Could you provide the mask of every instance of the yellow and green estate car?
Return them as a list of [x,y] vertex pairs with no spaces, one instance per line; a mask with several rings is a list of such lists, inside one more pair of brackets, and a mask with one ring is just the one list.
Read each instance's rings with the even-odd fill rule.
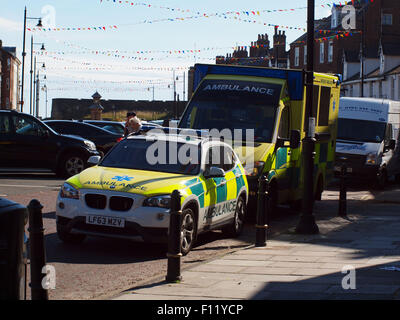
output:
[[238,236],[242,231],[248,197],[248,185],[243,167],[235,153],[229,145],[223,142],[192,136],[183,137],[177,134],[147,133],[142,135],[130,136],[117,144],[102,160],[97,155],[88,159],[93,166],[70,178],[64,183],[58,195],[56,211],[58,236],[63,242],[80,243],[87,235],[104,236],[133,239],[139,237],[146,242],[167,243],[171,194],[175,189],[181,192],[182,217],[182,231],[181,252],[186,255],[191,249],[199,233],[214,229],[221,229],[231,236]]

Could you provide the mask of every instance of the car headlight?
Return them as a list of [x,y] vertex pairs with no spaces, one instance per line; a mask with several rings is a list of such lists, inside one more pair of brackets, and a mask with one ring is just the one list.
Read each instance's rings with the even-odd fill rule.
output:
[[171,205],[171,196],[169,195],[164,195],[160,196],[157,196],[148,198],[143,202],[143,206],[152,207],[158,207],[165,208],[169,209]]
[[252,167],[247,167],[249,166],[244,165],[246,176],[254,176],[252,177],[260,176],[263,171],[263,170],[265,163],[266,162],[260,161],[256,161],[253,165]]
[[95,151],[96,149],[96,147],[94,143],[90,141],[86,140],[84,140],[85,145],[90,149],[88,150],[92,150]]
[[375,153],[369,153],[366,158],[366,164],[369,165],[373,165],[377,164],[378,161],[377,156]]
[[61,186],[60,196],[63,198],[75,199],[79,199],[79,190],[76,189],[69,184],[68,183],[64,183],[62,187]]

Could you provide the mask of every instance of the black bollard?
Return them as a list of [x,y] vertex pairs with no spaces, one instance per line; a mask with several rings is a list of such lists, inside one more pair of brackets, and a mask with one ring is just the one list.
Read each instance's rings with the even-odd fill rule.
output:
[[268,181],[267,176],[263,175],[259,178],[258,193],[257,209],[256,224],[256,238],[255,247],[266,247],[266,233],[268,226],[265,222],[267,220],[266,217],[268,214],[267,209],[268,211],[268,206],[266,205],[268,201],[268,194],[267,189]]
[[46,264],[43,221],[42,212],[43,207],[38,200],[35,199],[30,201],[28,206],[29,216],[29,226],[30,256],[30,265],[31,281],[30,285],[31,289],[31,296],[32,300],[48,300],[48,291],[43,288],[42,283],[43,279],[46,275],[41,271]]
[[181,256],[182,258],[181,249],[181,221],[182,217],[181,202],[181,195],[178,190],[174,190],[171,195],[171,199],[170,218],[168,234],[168,251],[167,255],[168,259],[168,263],[166,281],[169,282],[178,282],[182,280],[181,273]]
[[343,162],[341,167],[340,184],[339,206],[339,208],[338,215],[342,217],[347,217],[347,190],[346,181],[347,167],[345,163]]

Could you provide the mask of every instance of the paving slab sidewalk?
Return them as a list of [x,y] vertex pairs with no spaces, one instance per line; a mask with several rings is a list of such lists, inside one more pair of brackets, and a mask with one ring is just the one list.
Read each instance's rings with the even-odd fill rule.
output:
[[391,299],[400,300],[400,189],[374,195],[359,201],[353,201],[348,207],[348,219],[337,217],[337,201],[329,200],[329,193],[325,201],[315,203],[314,211],[320,231],[319,235],[297,235],[293,228],[268,240],[266,247],[249,247],[182,271],[183,282],[177,283],[167,283],[162,279],[124,292],[113,299],[120,300],[167,300],[244,299],[249,300],[272,299]]

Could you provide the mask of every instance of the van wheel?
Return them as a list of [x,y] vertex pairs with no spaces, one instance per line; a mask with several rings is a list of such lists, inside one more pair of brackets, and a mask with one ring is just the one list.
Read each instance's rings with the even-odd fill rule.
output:
[[83,242],[85,240],[86,236],[87,235],[78,234],[74,234],[67,232],[61,228],[60,228],[58,224],[57,225],[57,234],[60,240],[65,243],[72,244],[79,244]]
[[61,176],[66,177],[70,177],[74,175],[78,174],[85,169],[85,160],[83,156],[79,153],[77,152],[71,152],[73,153],[69,153],[62,158],[59,168],[58,173]]
[[242,233],[244,224],[244,220],[246,215],[246,207],[245,200],[241,197],[240,197],[237,202],[233,223],[232,223],[228,225],[222,229],[223,234],[227,237],[237,237]]
[[388,177],[387,178],[387,173],[385,169],[381,169],[378,173],[376,184],[376,189],[380,190],[384,190],[385,187],[387,183]]
[[181,231],[181,252],[183,256],[187,255],[189,253],[193,246],[197,235],[197,224],[196,222],[195,215],[192,209],[188,208],[183,210],[182,214]]

